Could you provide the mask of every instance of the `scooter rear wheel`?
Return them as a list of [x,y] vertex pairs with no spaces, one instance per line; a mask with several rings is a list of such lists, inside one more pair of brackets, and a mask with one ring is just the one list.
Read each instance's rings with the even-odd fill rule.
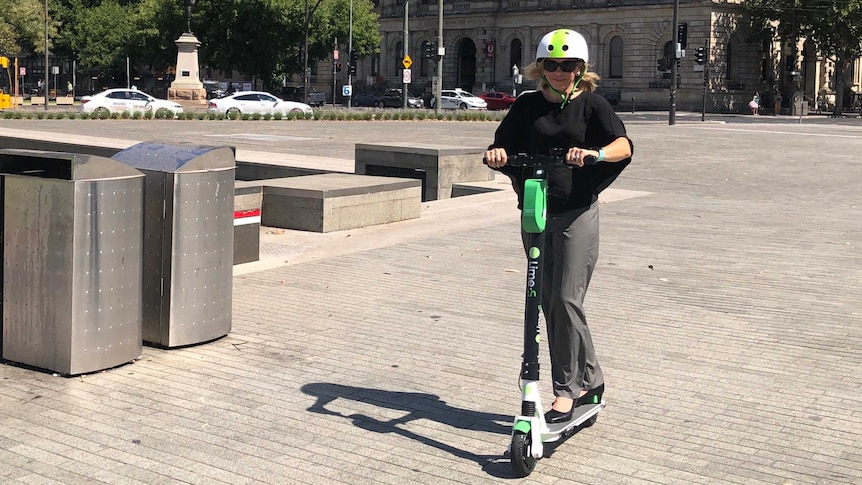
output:
[[534,470],[537,459],[531,456],[530,450],[531,446],[531,438],[529,433],[516,432],[513,436],[511,444],[510,454],[511,464],[516,477],[521,478],[528,476]]

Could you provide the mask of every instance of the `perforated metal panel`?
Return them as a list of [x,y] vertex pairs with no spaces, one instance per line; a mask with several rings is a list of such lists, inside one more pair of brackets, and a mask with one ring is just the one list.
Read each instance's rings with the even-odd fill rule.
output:
[[170,299],[171,341],[205,341],[227,334],[231,329],[232,297],[234,171],[216,171],[201,173],[177,174],[174,181],[173,241],[171,246]]
[[226,147],[174,146],[145,142],[121,151],[112,157],[136,168],[146,174],[144,213],[143,340],[168,347],[196,344],[223,336],[230,332],[232,307],[233,223],[235,160],[232,150]]
[[[143,174],[123,166],[124,176],[100,180],[64,180],[53,177],[90,176],[89,169],[76,169],[81,165],[98,165],[108,160],[95,161],[70,155],[68,159],[53,160],[41,168],[39,157],[33,154],[35,168],[2,177],[3,210],[3,357],[8,360],[67,374],[86,373],[127,363],[141,355],[142,188]],[[27,162],[27,156],[20,156],[15,162]],[[0,163],[0,168],[9,169],[11,165]]]

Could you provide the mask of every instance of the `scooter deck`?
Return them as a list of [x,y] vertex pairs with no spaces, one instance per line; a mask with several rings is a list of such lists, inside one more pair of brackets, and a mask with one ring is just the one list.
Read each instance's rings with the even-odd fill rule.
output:
[[600,404],[587,404],[579,406],[574,409],[572,419],[566,422],[560,423],[547,423],[547,432],[542,434],[543,442],[552,442],[558,440],[567,432],[575,428],[580,426],[599,413],[605,404],[603,400]]

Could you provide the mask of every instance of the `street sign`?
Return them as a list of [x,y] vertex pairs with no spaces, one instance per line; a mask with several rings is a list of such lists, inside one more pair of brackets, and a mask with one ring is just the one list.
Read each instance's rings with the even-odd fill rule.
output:
[[342,95],[346,97],[351,97],[352,95],[352,85],[343,85],[342,90]]
[[402,61],[402,65],[403,65],[405,69],[409,69],[412,65],[412,60],[409,55],[405,55],[405,56]]
[[412,83],[412,73],[411,69],[404,69],[403,72],[403,78],[402,83],[407,84]]

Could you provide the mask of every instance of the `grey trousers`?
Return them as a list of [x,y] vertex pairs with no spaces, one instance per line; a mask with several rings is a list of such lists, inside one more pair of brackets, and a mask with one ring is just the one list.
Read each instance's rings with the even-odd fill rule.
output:
[[[591,390],[605,383],[598,362],[583,307],[585,295],[598,257],[599,243],[599,209],[597,201],[590,206],[549,217],[546,225],[544,269],[542,284],[542,303],[547,329],[554,395],[576,399],[581,389]],[[526,251],[529,242],[529,234],[522,231],[522,237]]]

